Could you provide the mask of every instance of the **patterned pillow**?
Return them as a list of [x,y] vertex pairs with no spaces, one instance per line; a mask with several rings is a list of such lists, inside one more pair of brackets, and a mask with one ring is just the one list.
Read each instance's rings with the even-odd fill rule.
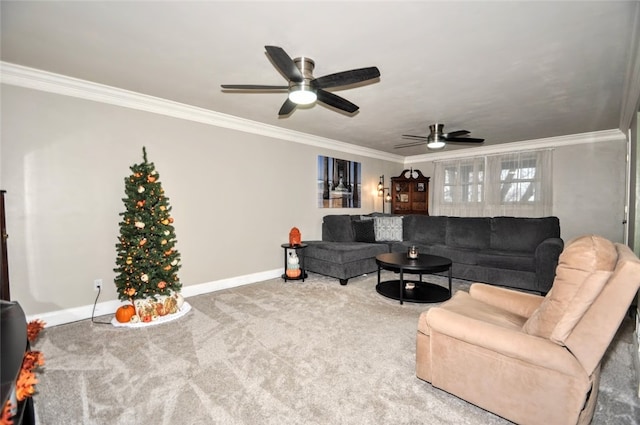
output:
[[388,241],[403,241],[403,216],[392,216],[390,217],[374,217],[375,238],[377,242]]

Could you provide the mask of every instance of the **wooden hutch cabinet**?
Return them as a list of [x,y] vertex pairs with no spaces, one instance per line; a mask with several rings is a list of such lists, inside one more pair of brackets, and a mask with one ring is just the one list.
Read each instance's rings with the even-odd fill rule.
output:
[[429,182],[430,178],[423,176],[419,170],[408,169],[403,171],[398,177],[391,178],[392,210],[392,214],[423,214],[428,215],[429,191]]

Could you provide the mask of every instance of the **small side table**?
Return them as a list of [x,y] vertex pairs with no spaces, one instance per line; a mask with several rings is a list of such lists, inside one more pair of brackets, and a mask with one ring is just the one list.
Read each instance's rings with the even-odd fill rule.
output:
[[288,243],[280,245],[284,250],[284,272],[282,277],[286,283],[289,280],[302,280],[304,283],[304,280],[307,276],[304,265],[304,255],[300,260],[300,269],[301,273],[299,277],[293,278],[286,276],[287,268],[287,264],[288,250],[292,250],[296,251],[296,255],[300,258],[302,256],[298,255],[298,250],[303,250],[309,245],[303,243],[296,245],[291,245]]

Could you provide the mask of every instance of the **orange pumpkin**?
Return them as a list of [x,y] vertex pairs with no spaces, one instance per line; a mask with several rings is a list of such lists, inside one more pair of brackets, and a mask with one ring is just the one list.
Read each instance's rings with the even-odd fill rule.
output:
[[118,322],[123,323],[128,323],[130,320],[136,313],[135,309],[133,305],[123,305],[116,310],[115,317]]
[[297,278],[301,275],[301,271],[300,268],[296,268],[294,269],[287,269],[286,272],[287,277],[292,278]]

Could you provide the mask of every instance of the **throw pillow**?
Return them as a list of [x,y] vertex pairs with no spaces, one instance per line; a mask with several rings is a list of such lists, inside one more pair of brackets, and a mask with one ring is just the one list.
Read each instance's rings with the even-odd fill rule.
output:
[[352,224],[355,236],[355,242],[369,242],[371,243],[376,242],[374,226],[374,220],[353,220]]
[[344,215],[328,215],[323,218],[322,233],[322,239],[326,241],[341,242],[353,242],[354,238],[353,229],[351,223],[352,220],[350,215],[342,214]]
[[581,237],[569,242],[560,256],[555,278],[552,288],[536,311],[532,314],[523,327],[524,332],[544,338],[551,338],[558,326],[553,342],[562,344],[562,340],[569,334],[581,316],[588,308],[600,292],[605,284],[617,261],[617,251],[613,243],[601,237],[590,235]]
[[403,216],[392,216],[390,217],[374,217],[375,239],[377,242],[402,241],[403,235]]

